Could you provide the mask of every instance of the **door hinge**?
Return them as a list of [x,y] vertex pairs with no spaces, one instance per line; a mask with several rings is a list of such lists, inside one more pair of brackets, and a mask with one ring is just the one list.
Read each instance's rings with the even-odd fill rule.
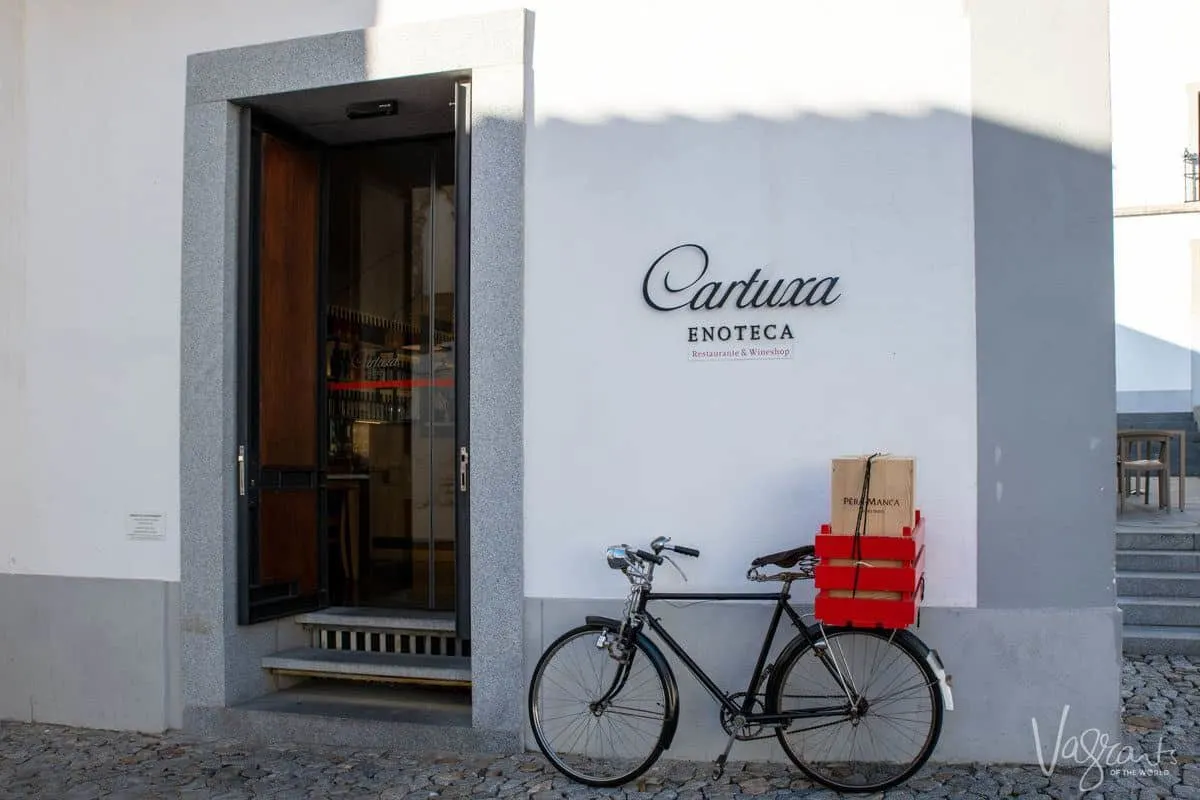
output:
[[238,481],[238,490],[240,496],[245,496],[246,492],[245,477],[245,445],[239,445],[237,459]]
[[467,446],[461,446],[459,454],[459,466],[460,492],[467,492],[467,476],[469,461],[469,454]]

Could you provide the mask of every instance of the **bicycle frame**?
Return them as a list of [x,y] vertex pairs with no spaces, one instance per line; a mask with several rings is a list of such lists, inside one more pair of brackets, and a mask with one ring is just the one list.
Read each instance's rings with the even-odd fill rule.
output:
[[[789,605],[790,593],[787,587],[778,592],[761,593],[687,593],[643,591],[636,608],[637,617],[645,622],[678,658],[714,699],[734,717],[740,716],[746,724],[777,726],[794,720],[850,713],[850,691],[838,670],[830,665],[827,654],[818,649],[819,656],[838,684],[847,694],[847,702],[838,706],[814,707],[783,713],[753,713],[751,709],[755,696],[755,689],[764,677],[764,669],[782,617],[785,611],[810,646],[816,646],[816,641],[803,623],[799,614]],[[663,624],[645,610],[651,600],[703,601],[775,600],[775,608],[746,691],[743,706],[739,707],[668,632]]]

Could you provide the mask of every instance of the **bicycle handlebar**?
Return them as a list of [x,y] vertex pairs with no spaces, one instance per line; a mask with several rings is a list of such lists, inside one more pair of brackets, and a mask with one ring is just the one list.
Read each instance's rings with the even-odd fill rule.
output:
[[666,559],[658,553],[663,550],[667,550],[691,557],[699,557],[700,551],[695,548],[669,545],[665,544],[665,537],[656,540],[652,545],[653,552],[642,549],[631,548],[627,545],[622,545],[618,547],[628,555],[642,561],[650,562],[656,565],[662,565]]

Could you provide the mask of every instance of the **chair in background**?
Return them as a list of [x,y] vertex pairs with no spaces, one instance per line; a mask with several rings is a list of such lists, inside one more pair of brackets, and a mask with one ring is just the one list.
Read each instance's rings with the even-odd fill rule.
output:
[[1140,491],[1141,477],[1145,477],[1144,503],[1149,503],[1150,476],[1158,476],[1159,508],[1170,508],[1170,436],[1155,432],[1123,431],[1118,433],[1118,452],[1117,459],[1118,489],[1120,496],[1120,511],[1124,511],[1126,497],[1129,493],[1129,481],[1131,477],[1135,482],[1135,493]]

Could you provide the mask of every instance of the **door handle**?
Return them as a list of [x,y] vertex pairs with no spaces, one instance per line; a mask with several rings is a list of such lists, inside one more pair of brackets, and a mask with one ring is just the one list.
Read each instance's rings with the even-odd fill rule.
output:
[[461,446],[459,454],[459,470],[460,492],[467,492],[467,475],[469,460],[469,453],[466,446]]
[[246,492],[245,479],[245,445],[239,445],[237,459],[238,481],[239,496],[245,496]]

